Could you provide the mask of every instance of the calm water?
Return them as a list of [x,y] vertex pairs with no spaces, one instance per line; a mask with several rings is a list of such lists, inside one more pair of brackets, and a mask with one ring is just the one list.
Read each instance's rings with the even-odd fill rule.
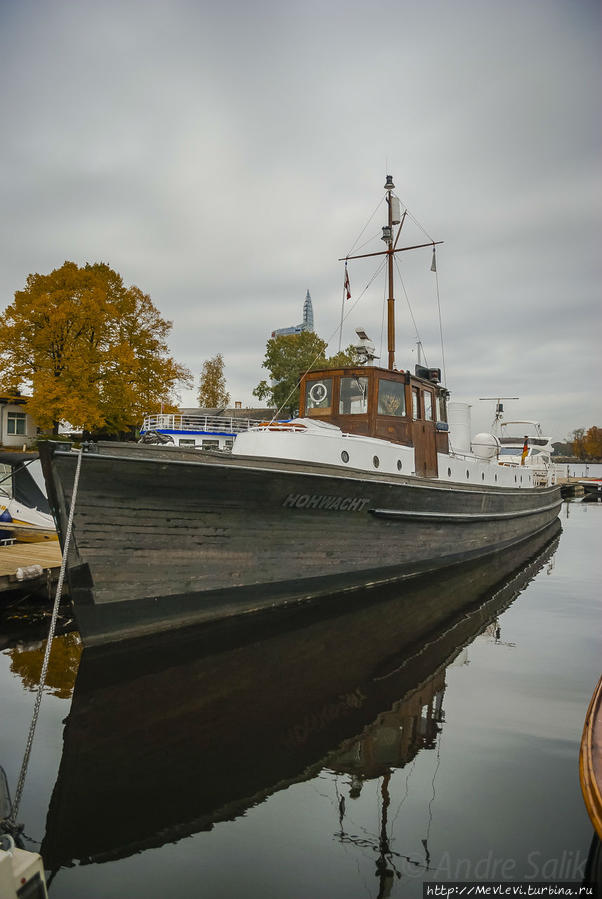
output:
[[[587,705],[600,673],[600,626],[599,554],[602,529],[602,504],[563,504],[561,539],[551,532],[518,555],[361,599],[344,613],[335,604],[321,618],[305,613],[283,623],[269,618],[252,631],[215,628],[176,644],[156,643],[143,654],[104,658],[81,653],[75,633],[57,638],[19,816],[33,849],[41,849],[51,874],[50,897],[192,896],[301,898],[420,896],[424,879],[580,879],[593,834],[578,784],[578,749]],[[27,736],[43,649],[30,632],[29,641],[7,646],[0,655],[0,760],[14,789]],[[463,602],[464,613],[451,614]]]

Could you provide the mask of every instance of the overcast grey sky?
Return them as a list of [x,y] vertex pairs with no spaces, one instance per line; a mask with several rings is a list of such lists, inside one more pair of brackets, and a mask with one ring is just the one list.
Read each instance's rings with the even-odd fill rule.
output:
[[[539,418],[555,441],[579,426],[602,425],[601,380],[601,26],[598,0],[435,0],[384,2],[203,2],[0,0],[0,63],[2,78],[0,308],[7,306],[30,272],[48,272],[65,262],[105,261],[150,295],[164,316],[174,321],[169,347],[197,376],[203,361],[221,351],[232,401],[254,404],[251,390],[266,373],[261,364],[271,330],[300,322],[305,290],[311,290],[317,331],[336,353],[344,271],[337,259],[348,251],[381,198],[387,170],[393,175],[400,198],[434,239],[446,241],[437,253],[448,385],[454,399],[473,403],[475,429],[487,424],[494,409],[478,401],[481,396],[520,396],[521,403],[507,403],[507,417]],[[429,249],[399,258],[404,281],[430,365],[441,366],[436,293]],[[344,322],[343,346],[362,325],[380,348],[384,285],[378,278]],[[415,365],[415,333],[401,289],[397,291],[397,366]],[[350,264],[353,304],[376,270],[375,260]],[[361,241],[378,233],[385,217],[382,206]],[[424,235],[412,226],[405,241],[417,244]],[[194,393],[185,390],[183,404],[194,405]]]

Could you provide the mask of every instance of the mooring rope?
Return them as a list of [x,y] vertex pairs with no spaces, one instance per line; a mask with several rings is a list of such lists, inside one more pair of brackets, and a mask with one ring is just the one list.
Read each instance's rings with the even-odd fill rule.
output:
[[56,626],[66,567],[68,553],[72,530],[82,459],[82,450],[79,449],[68,520],[63,549],[63,556],[56,591],[50,625],[35,703],[33,715],[14,800],[8,820],[8,824],[13,829],[17,827],[16,820],[23,790],[37,723],[49,662],[50,654]]

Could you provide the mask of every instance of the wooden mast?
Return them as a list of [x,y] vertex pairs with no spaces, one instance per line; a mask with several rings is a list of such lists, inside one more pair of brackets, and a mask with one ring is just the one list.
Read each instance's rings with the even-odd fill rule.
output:
[[[426,243],[411,246],[396,248],[397,239],[393,243],[393,217],[392,192],[395,186],[391,175],[387,175],[385,186],[387,193],[388,215],[388,224],[383,229],[383,239],[387,245],[387,249],[383,251],[343,257],[338,260],[346,262],[350,259],[356,259],[382,255],[388,255],[388,290],[387,313],[388,351],[388,370],[394,370],[395,366],[395,310],[394,287],[394,276],[393,269],[395,253],[439,244],[443,241],[430,241]],[[397,235],[398,239],[407,210],[405,210]]]
[[394,279],[393,266],[394,262],[393,249],[393,215],[391,197],[391,193],[394,187],[392,176],[387,174],[385,188],[387,192],[388,216],[388,233],[386,237],[388,260],[388,289],[387,312],[388,348],[388,369],[393,370],[395,366],[395,318]]

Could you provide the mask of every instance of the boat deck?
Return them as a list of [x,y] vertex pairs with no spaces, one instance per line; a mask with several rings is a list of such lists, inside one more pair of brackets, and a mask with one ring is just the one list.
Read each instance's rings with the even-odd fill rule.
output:
[[[8,591],[25,590],[41,593],[48,592],[48,586],[56,581],[62,560],[61,550],[58,541],[21,543],[0,547],[0,593]],[[42,569],[42,574],[32,579],[19,580],[16,573],[18,568],[26,568],[38,564]]]

